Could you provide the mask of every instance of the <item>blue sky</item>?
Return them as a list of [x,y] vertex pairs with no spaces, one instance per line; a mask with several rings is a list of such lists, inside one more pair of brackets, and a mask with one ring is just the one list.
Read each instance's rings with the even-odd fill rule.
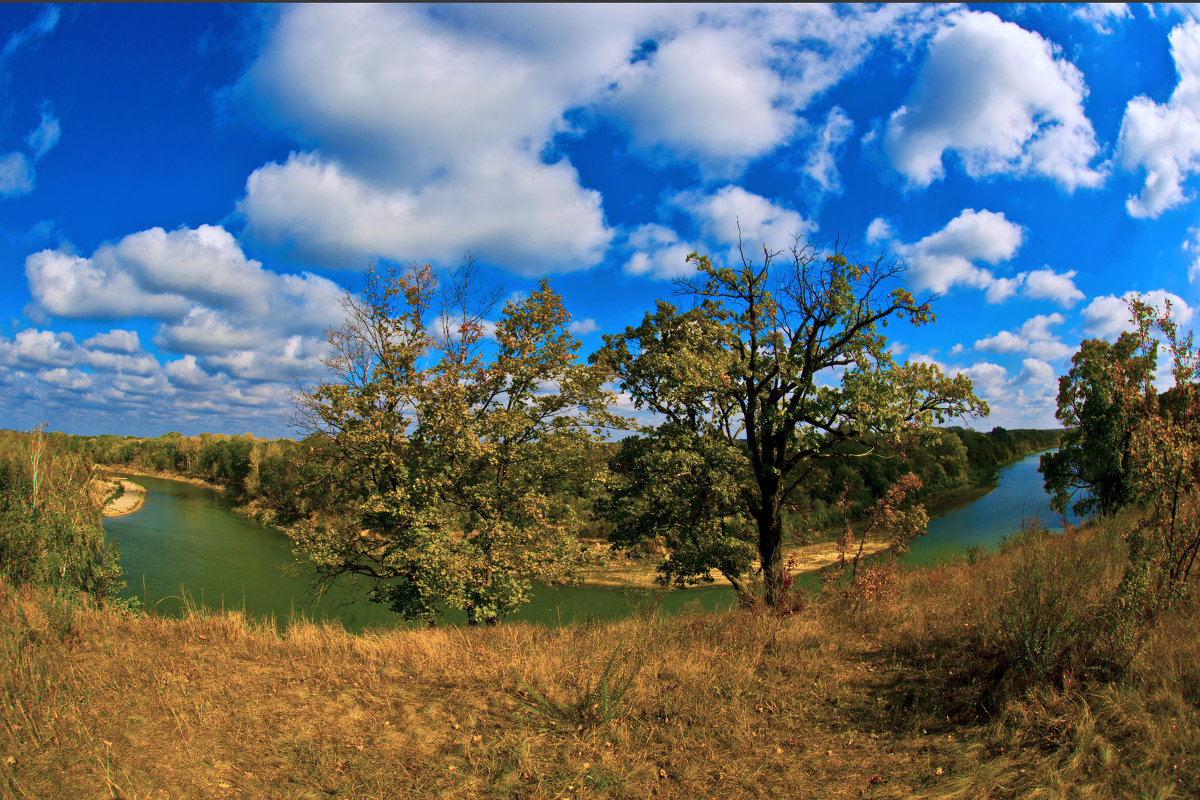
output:
[[339,297],[371,263],[456,265],[468,249],[507,292],[528,292],[544,274],[563,296],[586,355],[669,294],[692,249],[728,259],[739,224],[747,242],[781,249],[797,234],[868,259],[882,253],[904,260],[911,289],[938,293],[935,325],[889,328],[898,354],[969,374],[994,413],[977,427],[1052,427],[1057,382],[1083,338],[1116,336],[1127,322],[1122,298],[1132,290],[1172,302],[1177,318],[1190,327],[1200,278],[1200,11],[1188,6],[1005,6],[287,6],[3,6],[0,19],[0,427],[157,435],[169,430],[291,435],[289,391],[320,379],[324,329],[339,324]]

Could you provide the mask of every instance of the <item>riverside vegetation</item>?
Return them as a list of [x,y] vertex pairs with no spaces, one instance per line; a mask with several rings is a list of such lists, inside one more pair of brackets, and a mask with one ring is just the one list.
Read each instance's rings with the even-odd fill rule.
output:
[[[834,264],[825,293],[812,293],[803,269],[790,297],[838,297],[827,312],[845,314],[852,367],[840,390],[804,388],[812,372],[771,371],[753,353],[791,359],[791,315],[779,316],[755,269],[715,273],[702,261],[708,288],[753,298],[751,313],[727,315],[712,297],[678,325],[672,308],[659,306],[659,337],[626,332],[622,369],[646,400],[676,397],[674,429],[643,430],[638,455],[652,458],[613,483],[615,496],[670,461],[672,450],[720,470],[715,496],[680,484],[698,514],[662,534],[668,550],[699,566],[737,541],[758,546],[766,586],[738,588],[744,603],[734,611],[661,616],[645,605],[625,621],[551,629],[518,624],[361,635],[293,619],[282,635],[270,624],[196,609],[175,620],[114,606],[111,552],[95,536],[101,499],[85,491],[90,473],[78,439],[13,435],[4,476],[6,560],[0,563],[0,649],[8,667],[0,678],[0,785],[14,797],[383,797],[408,796],[1189,797],[1200,793],[1200,646],[1194,637],[1200,593],[1192,567],[1199,546],[1200,410],[1196,350],[1166,316],[1134,301],[1138,359],[1156,361],[1155,329],[1170,346],[1176,387],[1162,397],[1149,381],[1123,380],[1137,364],[1120,358],[1088,378],[1113,382],[1118,424],[1131,442],[1122,507],[1058,536],[1028,528],[994,554],[906,572],[892,560],[827,571],[820,591],[802,592],[777,557],[773,536],[792,514],[816,513],[820,491],[833,491],[847,541],[868,527],[921,518],[910,499],[920,480],[907,457],[952,438],[927,426],[936,408],[968,408],[971,387],[892,363],[870,319],[889,306],[924,323],[930,314],[903,292],[873,306],[876,270]],[[342,572],[350,556],[374,559],[409,587],[380,598],[419,617],[438,585],[482,621],[495,622],[531,577],[515,519],[545,520],[559,545],[576,535],[580,501],[604,511],[605,480],[563,485],[555,458],[602,477],[609,458],[552,397],[519,389],[556,371],[603,414],[596,378],[615,356],[592,360],[596,371],[571,373],[562,309],[549,291],[508,306],[498,332],[500,361],[486,364],[477,350],[480,317],[464,314],[435,374],[416,367],[432,344],[415,325],[429,288],[420,269],[380,284],[361,307],[371,325],[334,332],[353,359],[374,330],[381,350],[343,386],[320,387],[306,402],[331,428],[295,446],[312,448],[291,466],[316,471],[330,510],[307,509],[297,549]],[[754,443],[704,429],[704,417],[733,435],[737,403],[776,417],[759,440],[789,447],[780,418],[805,405],[812,390],[828,440],[803,429],[803,449],[828,464],[898,458],[906,470],[880,494],[855,504],[855,482],[812,482],[803,498],[762,485],[745,493],[750,506],[725,505],[726,485],[772,469]],[[346,448],[364,448],[392,460],[387,498],[376,474],[345,488],[336,483],[358,467]],[[1072,474],[1091,480],[1109,430],[1079,426]],[[730,348],[666,374],[654,348],[669,339],[690,359],[715,341]],[[506,474],[516,488],[492,504],[481,488]],[[409,444],[411,419],[450,424]],[[421,447],[449,433],[461,439],[459,450],[426,452]],[[781,409],[755,405],[758,390],[796,401]],[[442,560],[433,574],[408,560],[425,549]],[[523,372],[526,357],[548,343],[538,373]],[[738,527],[738,514],[762,517],[758,532]],[[1097,393],[1066,403],[1059,405],[1082,413]],[[396,434],[392,447],[379,449],[378,432]],[[438,517],[457,500],[466,516]],[[898,407],[864,408],[871,397]],[[417,415],[398,425],[394,409]]]

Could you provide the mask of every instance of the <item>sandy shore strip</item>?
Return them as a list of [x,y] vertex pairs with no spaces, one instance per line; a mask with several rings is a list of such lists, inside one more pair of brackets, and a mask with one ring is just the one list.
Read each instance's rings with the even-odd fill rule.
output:
[[[652,560],[633,560],[621,555],[615,555],[608,564],[583,570],[581,584],[590,586],[651,588],[656,587],[657,570]],[[839,561],[836,541],[784,548],[784,560],[789,563],[789,572],[802,573],[816,571]],[[882,541],[868,541],[863,548],[863,557],[888,549],[889,545]],[[602,550],[609,550],[607,544],[592,541],[592,545]],[[714,570],[711,574],[719,584],[725,579]]]
[[113,481],[119,481],[122,487],[122,494],[107,503],[102,510],[104,517],[115,517],[130,514],[140,509],[145,501],[147,490],[142,486],[126,479],[120,478]]

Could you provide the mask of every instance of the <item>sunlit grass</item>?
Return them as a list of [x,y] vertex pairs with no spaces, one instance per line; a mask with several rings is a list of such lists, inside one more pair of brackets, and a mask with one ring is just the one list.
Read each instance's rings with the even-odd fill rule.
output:
[[[637,797],[1058,798],[1195,797],[1200,791],[1200,665],[1195,592],[1150,633],[1130,674],[1120,684],[1065,682],[1009,691],[997,668],[996,603],[1021,555],[1013,552],[905,573],[868,596],[833,593],[786,617],[744,611],[688,612],[667,618],[644,612],[625,620],[554,628],[522,624],[351,635],[334,626],[294,619],[284,626],[248,620],[239,613],[192,610],[179,619],[83,607],[52,595],[0,588],[0,796],[19,798]],[[1104,533],[1085,533],[1056,543],[1106,560],[1115,553]],[[607,670],[610,691],[604,715],[588,715]]]

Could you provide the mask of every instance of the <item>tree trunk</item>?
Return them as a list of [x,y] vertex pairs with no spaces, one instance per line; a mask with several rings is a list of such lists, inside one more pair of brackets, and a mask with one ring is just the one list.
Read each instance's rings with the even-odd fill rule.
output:
[[760,482],[762,490],[762,507],[756,517],[758,528],[758,547],[764,582],[765,600],[768,606],[774,607],[780,599],[783,586],[784,572],[782,553],[782,524],[778,496],[778,481],[772,481],[765,486]]

